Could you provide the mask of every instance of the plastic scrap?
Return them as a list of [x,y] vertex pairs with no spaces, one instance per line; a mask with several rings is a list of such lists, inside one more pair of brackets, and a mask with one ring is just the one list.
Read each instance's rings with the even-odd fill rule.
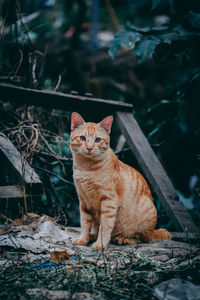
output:
[[46,263],[36,262],[35,264],[31,264],[30,267],[33,268],[37,269],[46,268],[53,269],[51,268],[59,265],[58,261],[57,263],[55,262]]
[[153,294],[160,300],[200,300],[200,286],[194,284],[188,281],[182,280],[179,278],[174,278],[169,280],[168,280],[161,283],[155,286],[154,289]]
[[[71,235],[67,228],[60,225],[55,222],[55,220],[50,217],[45,215],[41,216],[31,213],[24,216],[20,219],[14,220],[11,224],[0,230],[0,246],[8,246],[17,249],[23,249],[32,251],[34,253],[51,252],[55,252],[57,251],[65,253],[65,258],[67,258],[67,255],[74,255],[74,251],[71,251],[67,246],[69,242]],[[68,253],[65,252],[67,248]]]

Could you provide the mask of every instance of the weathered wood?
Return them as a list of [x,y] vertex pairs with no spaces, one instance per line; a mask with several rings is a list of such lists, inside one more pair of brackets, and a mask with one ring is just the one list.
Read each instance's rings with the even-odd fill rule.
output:
[[171,219],[175,225],[178,231],[191,232],[198,232],[198,230],[192,221],[191,217],[182,203],[178,201],[178,196],[175,189],[166,173],[158,159],[154,153],[147,140],[135,119],[131,113],[117,112],[117,121],[121,131],[125,137],[139,164],[166,211],[167,214]]
[[[22,180],[24,177],[24,182],[26,186],[26,192],[29,193],[29,192],[34,193],[41,193],[42,191],[42,184],[38,176],[28,163],[24,161],[24,168],[23,165],[22,158],[20,154],[13,144],[10,141],[10,140],[3,135],[0,135],[0,150],[7,161],[10,168],[12,168],[15,173],[17,178],[20,183],[23,183]],[[24,176],[23,173],[23,168],[24,170]]]
[[200,241],[200,237],[199,233],[193,233],[187,232],[189,233],[183,232],[171,232],[172,236],[172,239],[175,240],[183,240],[188,242],[191,241]]
[[85,112],[102,113],[106,114],[116,112],[117,110],[129,112],[133,110],[133,106],[130,104],[122,102],[110,100],[106,100],[76,95],[66,94],[58,92],[44,91],[19,87],[10,84],[0,83],[0,100],[13,102],[21,104],[36,105],[44,107],[60,109],[70,111]]
[[19,198],[23,198],[23,194],[21,190],[18,186],[0,186],[0,199],[4,199]]

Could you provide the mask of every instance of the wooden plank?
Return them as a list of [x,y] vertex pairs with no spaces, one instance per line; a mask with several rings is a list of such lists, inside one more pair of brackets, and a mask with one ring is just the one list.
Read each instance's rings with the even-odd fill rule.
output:
[[83,96],[62,93],[58,92],[44,91],[19,87],[9,84],[4,83],[0,83],[0,100],[13,102],[21,104],[34,105],[50,108],[60,109],[70,111],[85,112],[102,113],[107,114],[112,113],[118,111],[124,111],[129,112],[133,110],[133,106],[130,104],[118,101],[100,99]]
[[189,233],[181,232],[171,232],[172,236],[172,239],[175,240],[181,240],[190,241],[188,240],[194,241],[198,241],[200,240],[200,236],[199,233],[193,233],[187,232]]
[[198,232],[198,230],[192,221],[191,217],[182,203],[178,201],[178,196],[175,189],[166,173],[161,164],[156,156],[139,126],[137,122],[131,113],[117,112],[117,121],[121,131],[135,156],[144,173],[162,204],[165,209],[167,214],[172,220],[176,227],[178,231],[189,232]]
[[0,186],[0,199],[4,199],[17,198],[23,198],[23,194],[19,187],[17,186]]
[[[23,166],[20,154],[13,144],[12,144],[8,138],[1,134],[0,135],[0,150],[7,161],[10,167],[12,168],[16,175],[20,183],[21,182],[22,184],[23,172]],[[31,190],[32,193],[41,193],[42,191],[42,184],[39,178],[39,177],[26,161],[25,166],[24,179],[26,186],[26,191],[28,194]]]

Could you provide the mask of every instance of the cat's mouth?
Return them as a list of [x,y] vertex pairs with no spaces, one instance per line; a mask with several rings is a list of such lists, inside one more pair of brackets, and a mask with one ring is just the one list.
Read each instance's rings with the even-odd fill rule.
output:
[[92,155],[93,153],[93,148],[87,148],[86,154],[88,155]]
[[90,156],[94,153],[89,152],[86,153],[87,156]]
[[92,151],[83,151],[82,154],[83,155],[86,157],[91,158],[98,156],[99,156],[100,153],[97,151],[93,149]]
[[84,155],[87,157],[91,157],[96,156],[96,153],[93,151],[87,151],[89,152],[85,152]]

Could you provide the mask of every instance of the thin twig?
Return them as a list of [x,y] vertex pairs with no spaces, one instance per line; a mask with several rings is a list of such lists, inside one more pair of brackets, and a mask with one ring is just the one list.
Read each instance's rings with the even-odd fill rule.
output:
[[57,155],[55,159],[55,156],[51,154],[44,151],[35,150],[35,154],[44,158],[55,160],[58,160],[64,162],[69,162],[70,160],[70,163],[73,159],[70,157],[62,157]]
[[62,181],[73,186],[74,186],[74,183],[67,180],[61,177],[55,173],[46,169],[36,166],[32,164],[29,165],[35,169],[37,169],[41,171],[45,172],[51,175],[56,177]]
[[15,72],[13,76],[13,77],[17,76],[17,72],[18,74],[19,68],[20,68],[23,61],[23,53],[20,49],[18,50],[20,54],[20,60]]
[[54,92],[56,92],[60,85],[62,79],[62,75],[59,75],[57,84],[56,85],[54,89]]

